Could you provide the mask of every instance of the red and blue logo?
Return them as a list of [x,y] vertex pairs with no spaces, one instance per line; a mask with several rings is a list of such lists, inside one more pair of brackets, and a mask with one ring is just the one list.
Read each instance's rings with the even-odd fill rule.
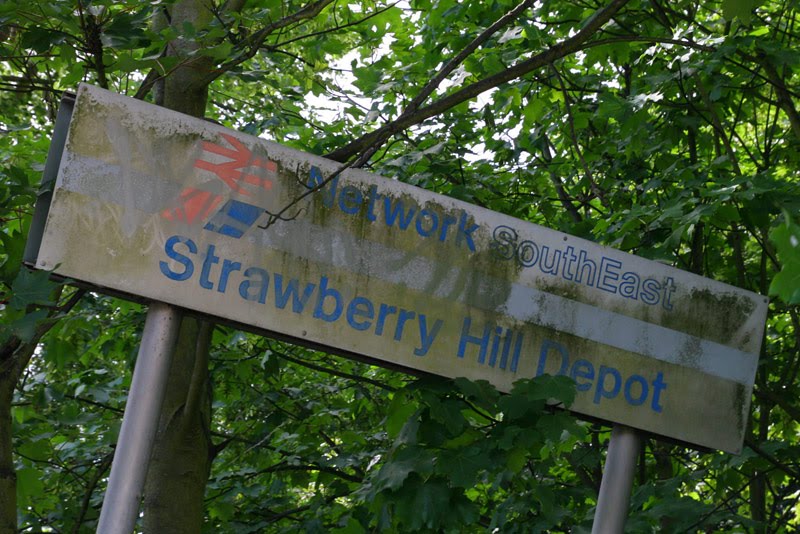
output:
[[[199,188],[187,187],[180,193],[180,203],[178,207],[164,210],[161,214],[165,219],[190,223],[207,221],[203,229],[239,239],[252,227],[264,211],[261,207],[231,198],[226,201],[222,195]],[[200,159],[195,160],[194,167],[213,173],[234,192],[243,196],[253,196],[259,189],[269,191],[277,177],[277,164],[273,161],[257,157],[240,141],[230,134],[223,133],[222,137],[226,140],[230,147],[217,144],[206,141],[202,143],[204,152],[224,157],[227,161],[217,162]],[[259,169],[256,174],[247,171],[255,168]]]

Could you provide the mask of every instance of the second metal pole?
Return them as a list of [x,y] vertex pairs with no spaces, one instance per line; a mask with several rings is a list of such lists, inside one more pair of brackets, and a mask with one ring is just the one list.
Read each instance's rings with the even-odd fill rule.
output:
[[165,396],[168,374],[181,322],[181,315],[177,308],[154,301],[149,307],[119,436],[97,529],[97,534],[129,534],[133,531],[140,508],[142,492],[158,425],[161,407]]
[[623,534],[628,512],[635,469],[639,451],[640,440],[638,434],[633,429],[619,425],[614,425],[610,439],[593,523],[592,534]]

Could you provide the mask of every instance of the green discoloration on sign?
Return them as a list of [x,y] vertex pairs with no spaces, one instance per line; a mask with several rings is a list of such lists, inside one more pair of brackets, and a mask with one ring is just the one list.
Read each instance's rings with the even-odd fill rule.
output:
[[[737,452],[741,446],[767,304],[763,297],[420,189],[228,130],[222,127],[87,86],[81,86],[36,266],[95,286],[146,299],[160,300],[261,332],[273,333],[332,351],[414,371],[487,380],[506,391],[516,379],[548,373],[574,378],[579,390],[571,411],[699,445]],[[321,190],[300,199],[310,188],[324,183]]]

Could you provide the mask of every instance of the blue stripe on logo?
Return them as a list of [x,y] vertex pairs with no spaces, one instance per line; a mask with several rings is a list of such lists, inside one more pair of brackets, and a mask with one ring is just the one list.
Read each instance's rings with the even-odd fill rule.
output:
[[263,212],[263,208],[235,200],[229,199],[226,203],[208,222],[203,229],[236,238],[241,238],[248,229],[253,225]]

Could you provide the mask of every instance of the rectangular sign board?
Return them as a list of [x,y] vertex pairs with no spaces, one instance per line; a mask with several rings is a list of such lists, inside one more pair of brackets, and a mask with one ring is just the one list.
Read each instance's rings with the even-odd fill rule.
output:
[[[571,376],[579,392],[571,411],[705,447],[740,452],[767,310],[766,297],[360,170],[340,171],[340,164],[91,86],[80,85],[40,245],[28,261],[37,268],[113,291],[172,304],[265,332],[379,363],[446,376],[485,379],[506,392],[516,379],[548,373]],[[270,216],[289,206],[284,219],[270,224]]]

